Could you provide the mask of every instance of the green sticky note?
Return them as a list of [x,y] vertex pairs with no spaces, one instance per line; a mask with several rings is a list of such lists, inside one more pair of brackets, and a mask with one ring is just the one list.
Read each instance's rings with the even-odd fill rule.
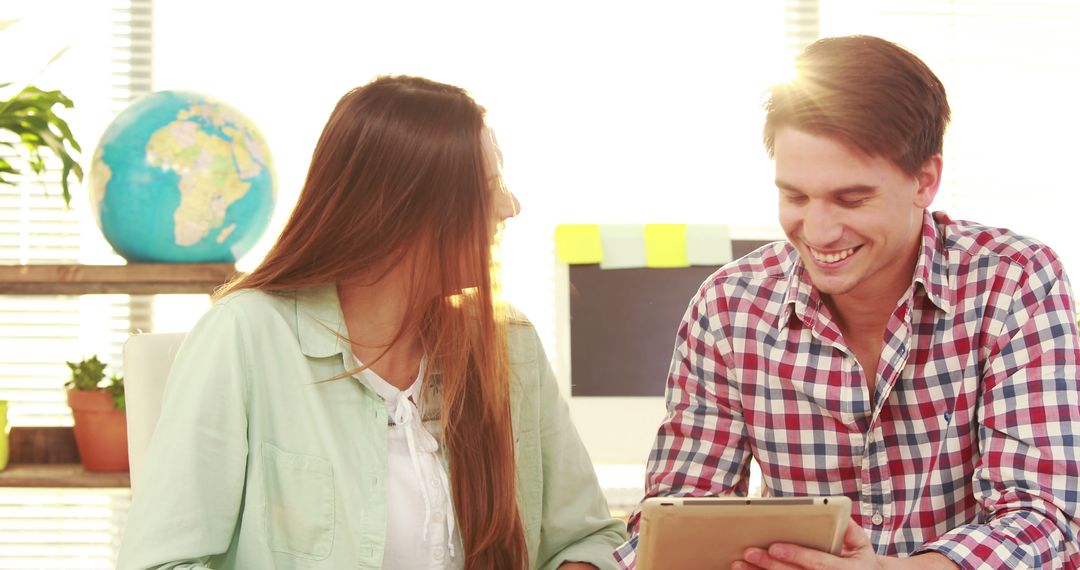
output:
[[561,224],[556,227],[555,235],[556,243],[556,254],[559,261],[569,264],[589,264],[600,263],[603,258],[599,224]]
[[686,224],[646,224],[645,232],[646,266],[655,268],[676,267],[685,267],[689,266],[686,247]]
[[601,269],[646,268],[645,251],[644,224],[605,224],[600,226],[600,230],[602,242],[603,258],[600,264]]
[[691,265],[698,266],[719,266],[734,260],[728,227],[724,225],[698,225],[692,224],[687,226],[686,235],[686,245],[688,260]]

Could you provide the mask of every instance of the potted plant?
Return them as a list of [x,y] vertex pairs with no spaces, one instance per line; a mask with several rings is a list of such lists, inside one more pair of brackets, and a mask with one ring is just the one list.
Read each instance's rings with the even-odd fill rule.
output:
[[[70,206],[69,176],[73,174],[80,182],[83,178],[83,170],[73,154],[82,151],[66,121],[54,112],[54,107],[73,108],[73,102],[59,90],[45,91],[28,84],[20,88],[12,82],[0,83],[0,146],[10,150],[0,155],[0,184],[15,185],[27,167],[36,175],[40,175],[45,171],[47,154],[51,154],[60,160],[62,170],[60,179],[65,205]],[[46,68],[63,55],[67,48],[63,48],[46,63]],[[14,24],[16,20],[0,21],[0,31]],[[15,92],[9,98],[4,98],[4,92]],[[48,151],[44,157],[41,151]]]
[[[0,139],[0,146],[8,147],[15,153],[14,157],[0,157],[0,183],[14,185],[25,167],[29,166],[35,175],[42,175],[46,166],[42,151],[47,150],[60,159],[62,168],[61,177],[62,194],[66,205],[70,205],[71,196],[68,180],[72,173],[80,182],[83,177],[82,168],[72,155],[72,151],[77,152],[81,151],[66,122],[52,110],[57,105],[67,108],[73,107],[72,101],[59,91],[44,91],[32,86],[26,86],[9,99],[0,102],[0,130],[9,131],[13,136]],[[1,83],[0,89],[11,87],[11,83]],[[18,165],[23,160],[27,165]]]
[[73,414],[75,439],[83,467],[88,471],[107,472],[128,471],[127,436],[123,379],[114,374],[105,382],[105,365],[95,355],[79,362],[66,362],[71,371],[71,378],[66,384],[68,402]]

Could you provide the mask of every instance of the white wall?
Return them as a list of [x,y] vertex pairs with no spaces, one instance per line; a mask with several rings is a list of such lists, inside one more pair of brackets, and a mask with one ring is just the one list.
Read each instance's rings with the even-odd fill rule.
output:
[[[508,182],[523,204],[523,213],[506,227],[503,253],[504,287],[508,298],[534,319],[565,389],[569,390],[567,342],[556,313],[556,281],[551,238],[554,224],[569,222],[638,222],[736,223],[747,226],[772,226],[775,215],[770,166],[759,144],[761,91],[783,70],[782,3],[645,2],[328,2],[283,3],[159,0],[155,7],[155,89],[189,89],[216,96],[246,112],[266,134],[278,165],[280,205],[268,236],[240,266],[253,265],[280,228],[301,185],[315,141],[334,103],[346,90],[385,73],[417,74],[464,86],[486,107],[505,154]],[[661,398],[579,400],[572,403],[579,429],[597,461],[644,462],[663,409]]]

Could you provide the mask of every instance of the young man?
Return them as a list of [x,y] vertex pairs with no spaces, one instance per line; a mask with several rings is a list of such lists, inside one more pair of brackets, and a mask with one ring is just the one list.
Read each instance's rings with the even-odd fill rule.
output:
[[[798,79],[772,89],[766,107],[765,146],[775,160],[780,217],[788,241],[769,245],[719,270],[702,285],[681,323],[667,385],[668,419],[661,425],[648,467],[646,496],[746,494],[751,457],[760,465],[768,495],[847,495],[855,503],[842,557],[780,543],[744,552],[744,568],[1074,568],[1079,567],[1077,502],[1080,497],[1080,348],[1069,284],[1057,255],[1043,244],[1005,230],[959,221],[927,211],[938,190],[942,169],[942,139],[950,113],[942,83],[917,56],[873,36],[821,39],[797,58]],[[633,567],[638,514],[627,525],[633,538],[615,554],[625,567]]]

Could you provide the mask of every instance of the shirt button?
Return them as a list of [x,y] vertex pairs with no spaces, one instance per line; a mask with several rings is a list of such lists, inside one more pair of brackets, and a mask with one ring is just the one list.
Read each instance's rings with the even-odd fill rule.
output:
[[437,523],[441,523],[443,520],[444,515],[441,511],[437,511],[433,513],[433,520]]
[[430,484],[432,488],[439,488],[440,484],[440,480],[439,480],[438,476],[432,476],[429,481]]
[[875,511],[871,517],[871,521],[873,525],[877,526],[882,524],[884,519],[880,511]]
[[443,559],[445,554],[443,548],[437,547],[432,550],[432,558],[438,561]]

